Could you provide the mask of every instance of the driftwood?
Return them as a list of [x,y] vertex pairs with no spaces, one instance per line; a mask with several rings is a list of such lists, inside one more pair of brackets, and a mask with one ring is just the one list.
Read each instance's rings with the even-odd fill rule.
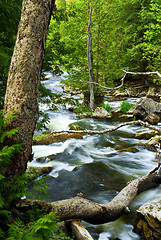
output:
[[76,240],[94,240],[87,230],[81,225],[80,220],[74,220],[70,223],[70,227],[75,236]]
[[84,198],[80,195],[73,198],[52,202],[41,201],[35,200],[21,200],[20,208],[29,206],[36,205],[43,209],[47,212],[57,212],[57,213],[61,220],[65,221],[66,220],[80,219],[92,224],[101,224],[117,220],[121,215],[130,213],[129,206],[130,204],[138,194],[144,191],[158,186],[161,182],[161,175],[154,175],[152,174],[147,176],[136,179],[130,182],[127,186],[123,188],[117,196],[110,202],[106,204],[101,204],[89,200]]
[[68,133],[77,133],[92,134],[90,135],[95,134],[102,134],[110,132],[115,131],[120,128],[125,126],[132,125],[140,125],[154,130],[161,134],[161,129],[158,127],[151,125],[147,122],[142,121],[140,120],[136,120],[138,121],[126,122],[121,124],[117,126],[112,128],[99,131],[95,130],[93,130],[95,131],[86,129],[84,130],[65,130],[57,131],[53,131],[49,134],[55,134],[60,133],[60,134],[65,132]]

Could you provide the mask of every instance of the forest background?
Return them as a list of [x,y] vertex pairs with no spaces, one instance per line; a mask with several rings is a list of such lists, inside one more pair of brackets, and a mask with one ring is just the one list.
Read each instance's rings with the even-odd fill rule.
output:
[[[161,17],[160,12],[161,8],[159,0],[119,0],[111,1],[97,0],[93,1],[85,0],[57,0],[56,3],[57,10],[53,12],[52,18],[50,24],[47,39],[45,57],[43,67],[43,71],[54,70],[56,65],[61,70],[65,70],[68,74],[68,81],[65,82],[73,87],[77,87],[83,90],[85,96],[89,94],[89,78],[87,54],[87,30],[89,15],[89,8],[92,3],[93,10],[91,18],[91,25],[92,47],[91,51],[92,55],[92,62],[94,82],[98,83],[103,86],[113,86],[115,81],[120,80],[123,74],[121,69],[128,71],[138,72],[153,71],[160,71],[161,45],[160,33],[161,31]],[[0,108],[2,109],[9,66],[14,46],[20,15],[22,0],[14,1],[15,0],[6,1],[0,0],[0,8],[1,12],[0,17],[1,26],[0,33]],[[102,88],[95,84],[95,95],[99,97],[102,93]],[[153,82],[157,81],[154,77]]]

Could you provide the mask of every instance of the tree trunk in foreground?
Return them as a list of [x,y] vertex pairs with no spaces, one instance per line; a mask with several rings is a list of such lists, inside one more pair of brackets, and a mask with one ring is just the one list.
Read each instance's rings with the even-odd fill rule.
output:
[[124,188],[120,192],[112,201],[106,204],[101,204],[91,201],[79,196],[70,199],[62,200],[50,203],[45,201],[31,200],[22,200],[22,204],[20,208],[29,206],[36,205],[43,209],[47,212],[57,212],[57,213],[61,220],[80,219],[92,224],[101,224],[117,220],[121,215],[126,214],[130,212],[129,208],[128,208],[130,204],[138,194],[144,191],[158,186],[161,182],[161,175],[151,175],[153,174],[147,176],[136,179],[131,182]]
[[16,176],[19,176],[26,168],[27,161],[29,160],[32,152],[32,139],[38,117],[38,105],[37,100],[38,94],[38,90],[45,47],[46,37],[47,32],[52,10],[55,4],[55,0],[24,0],[22,7],[21,17],[18,29],[17,37],[13,54],[10,66],[4,105],[4,118],[10,111],[14,110],[16,113],[16,118],[11,119],[10,124],[7,128],[19,128],[19,132],[16,134],[15,139],[23,142],[23,149],[22,154],[14,156],[10,165],[6,170],[5,175],[6,177],[11,179]]

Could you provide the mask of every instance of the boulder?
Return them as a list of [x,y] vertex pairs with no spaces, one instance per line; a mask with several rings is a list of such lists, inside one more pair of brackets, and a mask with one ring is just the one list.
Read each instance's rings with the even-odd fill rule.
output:
[[161,104],[149,98],[141,98],[139,102],[137,103],[133,109],[133,115],[137,118],[135,119],[140,119],[146,122],[146,121],[150,123],[151,124],[156,124],[160,121],[161,113]]
[[108,111],[107,111],[102,107],[97,107],[94,112],[93,115],[94,118],[111,118],[111,116]]
[[148,240],[160,240],[161,238],[161,198],[160,198],[148,202],[141,206],[137,211],[134,223],[135,231],[136,232],[143,236],[142,237],[142,238]]

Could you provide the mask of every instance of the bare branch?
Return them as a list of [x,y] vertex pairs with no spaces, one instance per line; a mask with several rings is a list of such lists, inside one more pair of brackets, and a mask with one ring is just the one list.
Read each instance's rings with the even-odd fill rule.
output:
[[127,74],[134,75],[154,75],[152,74],[158,75],[161,79],[161,75],[158,71],[154,72],[129,72],[125,70],[121,69],[121,71],[122,71],[126,74],[121,78],[120,82],[121,80],[121,84],[119,86],[112,88],[106,87],[98,83],[94,82],[92,83],[95,84],[105,89],[110,91],[111,89],[111,91],[114,90],[121,88],[124,84],[124,80]]
[[154,72],[130,72],[120,69],[124,72],[126,73],[124,74],[138,75],[150,75],[155,74],[159,76],[161,79],[161,75],[158,71]]
[[96,134],[102,134],[110,132],[115,131],[120,128],[128,125],[140,125],[154,130],[159,132],[161,135],[161,129],[158,127],[151,125],[147,122],[144,122],[140,120],[136,120],[138,121],[127,122],[120,124],[119,125],[112,128],[99,131],[95,130],[93,130],[95,131],[86,129],[84,130],[65,130],[57,131],[53,131],[49,134],[66,133],[64,132],[69,133],[78,133],[91,134],[89,135]]

